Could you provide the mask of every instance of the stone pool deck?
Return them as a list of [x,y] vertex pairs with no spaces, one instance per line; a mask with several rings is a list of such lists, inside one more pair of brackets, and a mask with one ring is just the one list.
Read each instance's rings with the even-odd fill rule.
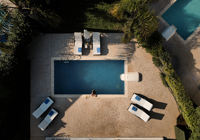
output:
[[[152,62],[152,58],[150,54],[146,53],[144,49],[138,47],[135,38],[130,43],[126,44],[119,43],[122,35],[122,33],[103,33],[101,38],[102,48],[102,53],[101,57],[117,57],[119,56],[128,58],[128,72],[138,72],[142,74],[142,82],[128,82],[128,97],[91,98],[87,99],[78,97],[74,98],[52,97],[55,102],[45,114],[37,120],[31,113],[44,101],[46,97],[51,95],[51,57],[59,57],[61,53],[63,54],[73,52],[74,40],[74,34],[46,34],[36,37],[29,46],[29,57],[31,61],[31,107],[30,114],[31,120],[30,124],[31,130],[31,140],[45,140],[46,137],[63,137],[67,136],[74,137],[166,137],[170,139],[175,139],[174,126],[176,124],[176,120],[179,114],[175,100],[167,88],[163,86],[158,69]],[[154,105],[154,109],[150,112],[151,119],[146,123],[129,112],[127,110],[131,103],[130,99],[134,92],[142,95],[149,99]],[[41,131],[38,127],[38,125],[47,114],[52,107],[60,113],[58,115],[45,131]],[[83,50],[83,56],[94,58],[92,50]]]

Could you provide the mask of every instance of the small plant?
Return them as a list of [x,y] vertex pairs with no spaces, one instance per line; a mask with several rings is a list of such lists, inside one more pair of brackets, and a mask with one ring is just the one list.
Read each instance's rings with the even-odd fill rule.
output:
[[155,66],[158,67],[162,66],[162,63],[158,58],[152,57],[152,60]]
[[163,84],[165,87],[169,87],[169,86],[165,79],[165,74],[164,73],[160,73],[160,76],[162,80]]

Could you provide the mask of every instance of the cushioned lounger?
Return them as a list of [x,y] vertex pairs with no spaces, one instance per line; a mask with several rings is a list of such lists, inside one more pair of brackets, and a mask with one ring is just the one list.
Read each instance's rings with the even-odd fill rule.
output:
[[101,53],[100,40],[100,33],[98,32],[93,32],[93,55],[100,55]]
[[82,36],[81,32],[75,32],[74,34],[75,40],[74,53],[76,55],[82,55]]
[[52,109],[44,119],[38,126],[43,132],[46,128],[54,119],[58,114],[58,112],[53,109]]
[[153,104],[152,104],[146,100],[142,98],[136,94],[133,94],[132,99],[131,97],[131,101],[132,101],[136,103],[149,111],[151,111],[151,110],[153,106]]
[[53,103],[54,102],[51,98],[47,97],[45,101],[31,114],[36,117],[37,118],[38,118],[50,107]]
[[149,120],[150,116],[143,111],[132,104],[131,104],[129,108],[128,107],[128,111],[132,113],[143,120],[143,121],[147,122]]

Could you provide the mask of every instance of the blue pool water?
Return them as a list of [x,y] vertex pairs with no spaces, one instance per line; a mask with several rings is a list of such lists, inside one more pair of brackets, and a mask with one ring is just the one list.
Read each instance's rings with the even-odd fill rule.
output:
[[120,76],[124,71],[124,60],[81,60],[69,61],[69,63],[63,63],[65,62],[59,60],[55,60],[54,63],[54,94],[91,94],[92,90],[96,90],[97,95],[98,94],[124,94],[124,81],[121,81]]
[[185,41],[200,25],[200,0],[177,0],[162,16],[162,17],[169,25],[173,25],[177,28],[177,32]]

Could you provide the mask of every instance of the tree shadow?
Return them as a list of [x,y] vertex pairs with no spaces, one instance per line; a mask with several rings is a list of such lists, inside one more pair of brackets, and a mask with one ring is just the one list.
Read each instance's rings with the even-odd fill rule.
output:
[[97,17],[100,17],[106,21],[114,22],[114,21],[118,22],[116,20],[104,11],[96,8],[96,5],[101,4],[105,4],[103,3],[110,4],[114,3],[120,0],[96,0],[90,1],[92,0],[87,0],[77,1],[77,0],[69,2],[60,0],[54,1],[56,0],[52,1],[47,5],[48,7],[49,8],[53,10],[60,16],[61,16],[64,21],[60,26],[59,28],[53,28],[51,27],[46,30],[46,32],[56,33],[67,33],[65,32],[72,33],[78,31],[83,31],[84,29],[87,25],[87,18],[88,18],[86,13],[90,13]]

